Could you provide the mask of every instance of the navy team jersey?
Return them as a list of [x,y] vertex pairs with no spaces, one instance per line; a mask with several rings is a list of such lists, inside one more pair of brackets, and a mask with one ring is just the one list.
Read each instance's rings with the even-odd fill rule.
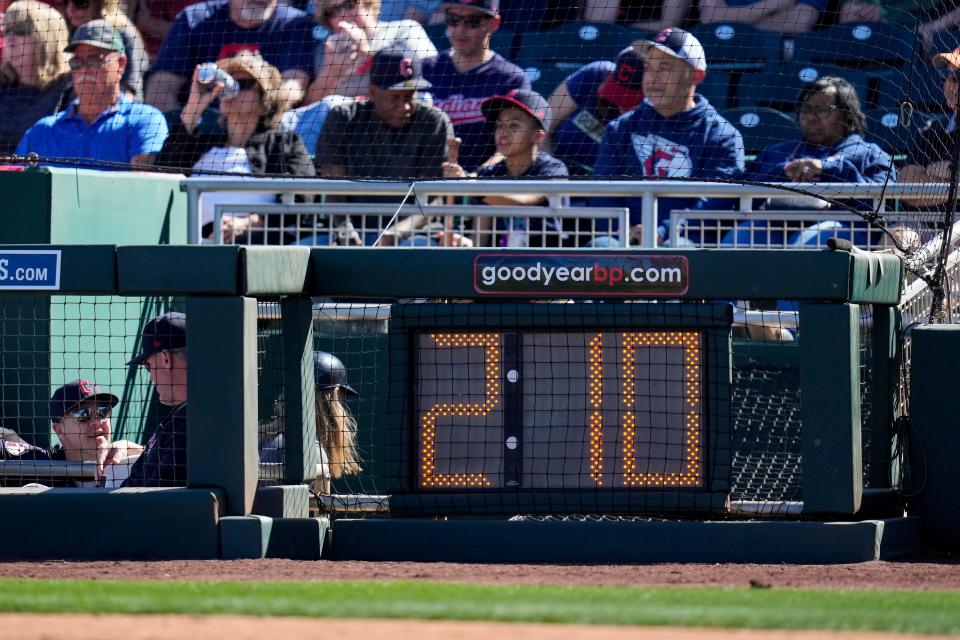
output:
[[[526,219],[513,219],[513,228],[501,238],[500,246],[558,246],[561,238],[558,234],[562,231],[562,221],[557,218],[548,218],[544,220],[533,218],[530,222],[530,229],[526,228]],[[562,161],[544,152],[538,152],[533,164],[520,176],[511,176],[505,160],[480,168],[477,172],[478,177],[495,179],[518,178],[566,178],[569,170]],[[508,231],[509,218],[497,218],[497,228],[501,231]],[[544,229],[553,233],[544,237],[535,233]]]
[[454,64],[449,50],[425,60],[423,66],[423,75],[432,85],[433,105],[443,110],[451,120],[456,135],[462,139],[458,163],[470,173],[494,154],[494,127],[487,122],[481,110],[481,103],[489,97],[506,94],[513,89],[530,89],[529,81],[521,68],[509,62],[497,53],[488,61],[465,72],[459,71]]
[[[693,108],[665,119],[645,100],[634,110],[625,114],[607,125],[598,152],[593,174],[598,178],[669,178],[695,181],[730,180],[740,178],[745,168],[745,155],[742,135],[705,98],[698,94]],[[681,209],[731,209],[737,201],[728,199],[682,198],[661,198],[658,202],[658,226],[661,237],[668,234],[670,212]],[[632,226],[641,223],[642,197],[629,198],[595,198],[590,201],[595,206],[629,206]]]
[[123,487],[161,487],[186,486],[187,462],[187,403],[185,402],[175,408],[171,414],[160,424],[155,432],[150,438],[142,454],[131,468],[129,477],[123,483]]

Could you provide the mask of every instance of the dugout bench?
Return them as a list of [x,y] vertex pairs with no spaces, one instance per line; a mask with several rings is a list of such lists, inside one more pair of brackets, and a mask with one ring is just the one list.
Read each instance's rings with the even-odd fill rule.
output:
[[[907,517],[891,476],[895,389],[901,352],[897,311],[902,275],[899,258],[854,252],[675,251],[545,252],[205,247],[44,246],[60,253],[60,278],[55,290],[0,292],[0,307],[23,313],[25,296],[48,301],[68,294],[117,298],[153,296],[178,297],[190,318],[189,376],[190,420],[188,487],[181,489],[0,489],[1,528],[5,557],[118,558],[266,557],[527,562],[848,562],[892,557],[919,550],[928,511],[954,498],[937,489]],[[661,341],[680,340],[693,358],[688,333],[701,331],[704,379],[696,427],[680,433],[703,436],[695,456],[682,458],[689,486],[665,481],[669,473],[624,489],[591,485],[584,474],[571,485],[543,486],[552,480],[523,474],[538,450],[519,423],[505,426],[516,435],[476,456],[468,449],[465,470],[452,469],[456,456],[442,460],[424,428],[416,385],[431,330],[453,344],[457,334],[472,335],[463,346],[499,353],[484,336],[495,330],[528,341],[546,326],[567,332],[657,330]],[[314,470],[312,356],[314,345],[313,298],[396,300],[386,351],[386,367],[370,401],[388,416],[371,426],[368,468],[390,500],[391,517],[308,519],[306,482]],[[796,345],[765,345],[772,357],[793,358],[801,389],[802,499],[771,512],[730,509],[732,416],[731,374],[738,366],[731,344],[731,315],[726,300],[774,299],[798,301],[801,337]],[[582,264],[641,264],[644,269],[682,265],[684,278],[662,290],[630,291],[612,297],[587,285],[562,292],[529,290],[530,283],[492,290],[483,282],[483,268],[532,268],[532,261],[570,269]],[[258,299],[279,303],[283,406],[286,425],[286,459],[279,485],[258,488]],[[12,362],[7,360],[0,390],[6,415],[18,415],[12,403],[25,380],[11,381]],[[521,344],[511,360],[499,360],[481,360],[505,380],[524,367]],[[488,477],[489,487],[469,486],[470,464],[490,469],[502,459],[503,474]],[[108,349],[114,368],[137,349],[128,316],[123,346]],[[0,328],[5,344],[24,337],[5,311]],[[516,418],[522,397],[503,395],[506,421]],[[863,335],[868,335],[870,380],[863,381]],[[860,307],[871,307],[871,332],[863,334]],[[941,520],[934,525],[934,540],[957,526]],[[871,397],[869,418],[861,416],[863,386]],[[0,251],[37,251],[37,246],[9,246]],[[47,379],[34,401],[41,402],[51,383]],[[865,432],[874,446],[863,448]],[[676,371],[695,370],[680,362]]]

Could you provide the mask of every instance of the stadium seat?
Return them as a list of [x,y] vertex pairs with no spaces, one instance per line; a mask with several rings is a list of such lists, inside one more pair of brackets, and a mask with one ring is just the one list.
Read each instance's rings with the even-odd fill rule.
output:
[[524,68],[531,67],[541,68],[551,66],[573,70],[589,62],[600,60],[608,60],[613,61],[621,50],[638,40],[651,37],[651,34],[614,24],[602,23],[570,22],[550,31],[525,33],[520,36],[520,49],[518,53],[518,64]]
[[779,142],[799,139],[800,133],[795,121],[790,115],[770,108],[741,107],[722,111],[721,114],[734,126],[740,131],[744,139],[745,150],[748,155],[755,155],[768,146],[775,143]]
[[730,72],[716,71],[711,67],[708,72],[704,81],[698,87],[697,91],[709,100],[710,103],[717,109],[724,109],[735,106],[732,92],[735,84],[733,81],[734,74]]
[[[515,34],[508,29],[500,28],[491,36],[490,48],[505,58],[511,61],[515,59]],[[439,52],[450,48],[450,43],[446,33],[446,25],[442,23],[425,26],[424,28],[430,39]]]
[[865,109],[871,105],[871,97],[869,76],[865,72],[822,65],[791,63],[772,71],[768,74],[742,74],[738,94],[739,106],[763,106],[775,108],[788,113],[796,109],[796,101],[803,87],[823,76],[839,76],[852,83]]
[[945,30],[933,34],[931,38],[932,42],[931,52],[942,52],[951,51],[960,46],[960,30]]
[[[936,112],[946,110],[946,105],[943,91],[944,79],[940,71],[930,64],[918,63],[909,71],[905,73],[902,89],[915,109],[926,112]],[[891,108],[896,105],[881,102],[879,106]]]
[[901,159],[909,150],[913,138],[919,127],[929,119],[929,115],[920,113],[906,114],[911,116],[910,121],[904,121],[903,114],[900,110],[874,109],[866,112],[867,120],[867,140],[875,143],[897,159]]
[[794,41],[793,61],[801,63],[826,64],[858,69],[881,68],[903,68],[913,62],[915,37],[911,30],[896,25],[884,23],[865,23],[838,25],[819,31],[795,35]]
[[691,29],[691,33],[696,36],[704,48],[710,72],[717,70],[752,70],[761,71],[770,66],[779,65],[781,57],[781,38],[779,34],[758,29],[751,25],[745,24],[708,23],[697,25]]
[[524,71],[531,83],[533,89],[545,97],[549,98],[555,88],[563,82],[574,70],[555,67],[547,65],[541,68],[537,67],[526,67]]

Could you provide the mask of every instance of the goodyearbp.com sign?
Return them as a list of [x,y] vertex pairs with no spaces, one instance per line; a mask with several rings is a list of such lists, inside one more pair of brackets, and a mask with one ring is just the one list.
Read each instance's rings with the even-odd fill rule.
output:
[[631,296],[683,295],[687,290],[689,285],[689,265],[686,256],[669,255],[533,254],[481,254],[476,257],[474,267],[474,285],[477,292],[484,294],[588,294],[592,296]]

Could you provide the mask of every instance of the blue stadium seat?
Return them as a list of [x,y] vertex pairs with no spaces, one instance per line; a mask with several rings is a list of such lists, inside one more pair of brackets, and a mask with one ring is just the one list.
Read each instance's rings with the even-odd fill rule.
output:
[[761,71],[771,66],[779,65],[781,57],[781,36],[773,32],[761,30],[748,24],[707,23],[698,25],[691,29],[691,33],[697,37],[704,47],[709,71],[722,70],[750,70]]
[[589,62],[600,60],[608,60],[613,61],[621,50],[638,40],[651,37],[651,34],[615,24],[579,22],[569,22],[553,30],[542,32],[530,32],[520,35],[520,49],[518,53],[518,64],[524,68],[552,66],[573,70]]
[[526,67],[524,71],[531,83],[533,89],[548,99],[555,89],[572,73],[573,70],[546,65],[542,67]]
[[[935,112],[947,110],[943,90],[944,78],[940,71],[930,64],[919,63],[906,73],[902,85],[903,91],[916,110],[927,112]],[[891,108],[896,105],[882,103],[878,106]]]
[[749,155],[755,155],[768,146],[774,143],[799,139],[800,135],[799,129],[793,117],[776,109],[749,107],[740,107],[720,112],[728,121],[740,131],[744,139],[745,152]]
[[739,106],[762,106],[771,107],[787,112],[793,112],[796,108],[796,101],[803,87],[823,76],[839,76],[850,82],[855,88],[864,108],[868,108],[871,103],[870,78],[866,72],[823,65],[792,63],[781,66],[767,74],[742,74],[738,94]]
[[[515,59],[515,34],[508,29],[500,28],[491,37],[491,48],[505,58],[512,61]],[[446,33],[446,25],[441,23],[423,27],[438,51],[443,51],[450,48],[450,43]]]
[[[919,128],[930,119],[930,115],[917,112],[912,113],[880,108],[867,111],[867,140],[875,143],[898,159],[908,153],[913,139]],[[904,120],[904,115],[911,116],[909,121]]]
[[913,31],[897,25],[885,23],[840,24],[820,31],[798,34],[794,39],[793,62],[824,64],[863,69],[872,68],[902,68],[912,63],[914,57],[915,37]]
[[932,52],[942,52],[951,51],[960,46],[960,30],[953,29],[937,32],[932,35]]
[[707,98],[714,107],[721,110],[734,106],[733,91],[734,84],[733,79],[734,74],[730,72],[714,70],[712,67],[708,67],[708,71],[705,80],[698,87],[697,91]]

